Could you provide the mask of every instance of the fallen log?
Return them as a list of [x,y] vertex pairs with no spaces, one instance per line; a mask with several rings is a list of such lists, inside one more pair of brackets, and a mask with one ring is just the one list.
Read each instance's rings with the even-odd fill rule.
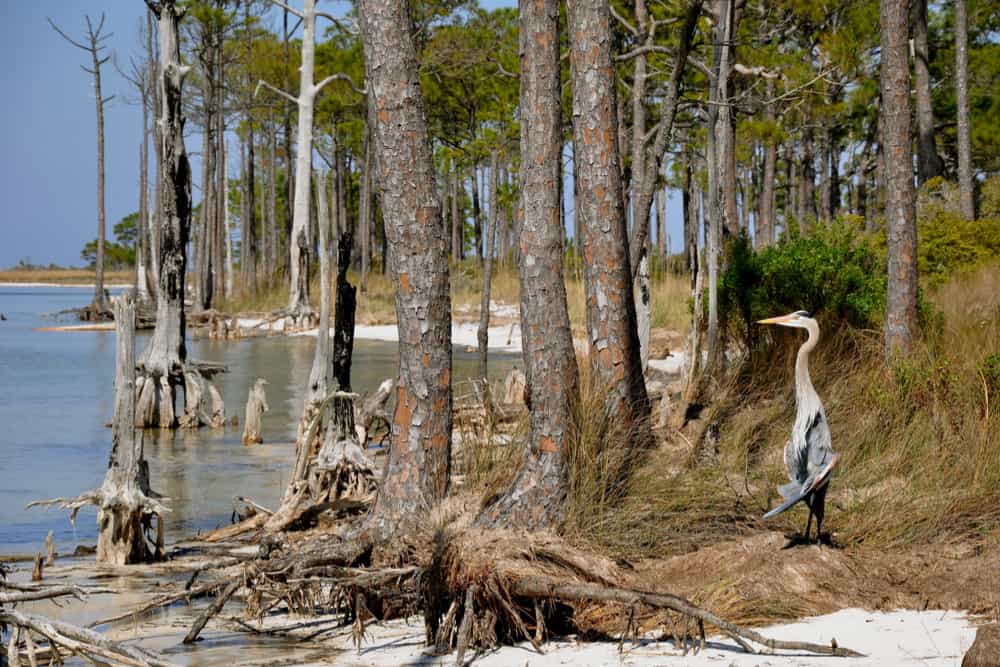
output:
[[[18,664],[20,652],[16,640],[20,632],[34,633],[46,639],[54,650],[60,647],[72,653],[78,654],[96,663],[103,663],[133,667],[179,667],[177,663],[170,662],[149,651],[115,642],[94,631],[44,617],[15,610],[0,609],[0,625],[5,624],[15,627],[7,651],[7,660],[10,665]],[[26,651],[29,659],[34,658],[35,647],[30,635],[26,633]]]

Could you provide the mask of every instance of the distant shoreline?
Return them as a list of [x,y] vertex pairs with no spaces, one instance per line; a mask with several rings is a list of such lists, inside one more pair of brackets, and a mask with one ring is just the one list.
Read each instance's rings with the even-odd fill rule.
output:
[[[71,283],[49,282],[42,282],[0,281],[0,288],[20,287],[41,288],[67,288],[94,289],[94,283]],[[131,284],[123,284],[115,283],[113,284],[105,284],[105,289],[109,289],[130,288]]]

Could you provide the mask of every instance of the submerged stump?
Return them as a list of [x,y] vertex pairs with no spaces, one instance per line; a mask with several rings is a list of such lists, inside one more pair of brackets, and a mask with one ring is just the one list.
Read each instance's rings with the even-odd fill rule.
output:
[[245,421],[242,442],[245,445],[262,443],[262,414],[269,410],[264,387],[268,382],[264,379],[259,377],[249,391],[245,414]]

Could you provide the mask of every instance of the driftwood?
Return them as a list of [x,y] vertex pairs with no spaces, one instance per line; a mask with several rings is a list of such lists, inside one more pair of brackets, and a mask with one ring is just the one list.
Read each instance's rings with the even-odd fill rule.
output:
[[244,429],[242,439],[244,445],[263,443],[261,422],[263,413],[269,410],[264,387],[268,383],[264,378],[258,378],[250,389],[246,406]]
[[[150,489],[148,467],[143,457],[143,432],[135,429],[136,386],[135,381],[135,305],[131,295],[127,293],[113,301],[117,334],[117,344],[114,417],[112,424],[112,443],[107,472],[102,487],[69,499],[61,498],[30,503],[27,507],[56,504],[71,511],[72,522],[80,509],[88,504],[99,507],[97,561],[121,565],[145,561],[160,557],[162,537],[161,516],[170,510],[161,501],[161,497]],[[157,534],[151,545],[146,533],[155,517],[157,524]]]
[[[0,624],[12,625],[11,638],[7,648],[7,662],[11,665],[19,664],[21,651],[17,639],[23,635],[25,639],[24,652],[30,663],[36,664],[38,648],[34,644],[31,632],[48,641],[49,651],[54,652],[61,648],[72,654],[80,655],[97,664],[122,665],[132,667],[178,667],[177,663],[170,662],[146,650],[112,641],[93,631],[66,623],[15,610],[0,609]],[[53,660],[62,661],[53,654]]]

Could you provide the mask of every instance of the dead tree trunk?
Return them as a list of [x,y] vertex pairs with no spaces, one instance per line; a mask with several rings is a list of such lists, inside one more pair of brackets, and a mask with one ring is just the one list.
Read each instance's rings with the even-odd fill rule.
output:
[[[568,5],[570,67],[573,86],[573,119],[579,183],[575,214],[582,218],[585,291],[590,364],[595,377],[603,388],[609,391],[608,411],[636,425],[649,415],[637,326],[636,305],[634,300],[618,148],[610,13],[607,3],[599,0],[569,0]],[[648,267],[646,263],[644,301],[649,306]],[[634,209],[637,220],[643,216],[648,223],[648,210]],[[645,255],[645,248],[633,247],[635,252]],[[633,155],[633,163],[641,157],[641,150]],[[645,247],[646,237],[640,236],[640,244]]]
[[[774,242],[775,214],[775,196],[777,153],[777,145],[773,134],[769,134],[765,139],[764,171],[759,209],[760,216],[755,229],[755,241],[758,248],[766,247]],[[772,100],[775,88],[773,79],[767,78],[766,85],[765,119],[770,123],[775,123],[774,103]]]
[[435,173],[407,1],[360,0],[358,10],[369,90],[376,118],[374,130],[375,155],[386,236],[396,286],[396,307],[400,346],[399,376],[389,455],[372,520],[375,536],[386,537],[404,522],[416,521],[448,492],[452,425],[450,276],[447,257],[448,244],[435,182]]
[[886,214],[888,262],[888,281],[885,332],[885,349],[888,356],[898,353],[907,354],[913,345],[917,324],[917,241],[912,162],[908,52],[907,4],[898,0],[881,0],[882,59],[880,81],[881,85],[883,146],[885,151]]
[[572,425],[572,412],[578,389],[578,373],[570,329],[563,272],[563,233],[559,225],[560,188],[559,171],[561,140],[560,136],[559,3],[555,0],[519,0],[521,70],[520,109],[530,110],[521,117],[521,178],[519,216],[521,318],[531,431],[520,467],[509,489],[486,508],[477,520],[480,525],[515,525],[529,530],[554,523],[563,513],[567,486],[566,471],[567,441]]
[[[175,401],[177,388],[197,377],[198,381],[193,386],[185,386],[186,404],[193,405],[187,393],[202,393],[201,382],[206,382],[217,411],[220,400],[208,376],[199,369],[186,367],[184,294],[187,259],[186,252],[191,220],[191,173],[183,138],[182,85],[190,67],[181,65],[178,38],[178,22],[185,11],[172,0],[147,0],[147,4],[158,18],[161,62],[156,83],[160,105],[158,110],[160,174],[162,191],[158,216],[160,231],[156,327],[138,365],[136,423],[138,428],[176,428]],[[201,419],[187,415],[184,420],[190,424],[201,424]]]
[[93,68],[80,67],[94,77],[94,94],[96,109],[97,135],[97,236],[94,291],[92,303],[84,313],[86,319],[103,319],[106,309],[104,293],[105,209],[104,104],[114,97],[102,97],[101,78],[101,68],[111,57],[102,55],[105,48],[104,42],[112,35],[101,35],[106,17],[102,12],[100,21],[95,28],[89,16],[85,17],[87,25],[86,42],[79,42],[72,39],[53,22],[48,20],[53,29],[70,44],[90,54]]
[[136,383],[135,344],[135,305],[131,295],[127,294],[114,300],[114,317],[116,324],[117,340],[114,417],[112,423],[112,443],[107,473],[101,487],[72,499],[58,499],[33,503],[29,505],[57,504],[71,511],[73,520],[81,507],[92,504],[99,508],[97,562],[121,565],[147,561],[160,556],[158,550],[159,538],[147,536],[146,531],[152,528],[152,519],[156,517],[158,533],[162,515],[169,510],[159,500],[160,496],[149,489],[148,466],[143,457],[143,432],[135,428]]
[[488,331],[490,315],[491,284],[493,269],[493,257],[495,249],[496,233],[499,221],[498,208],[498,169],[499,163],[496,149],[491,154],[489,173],[489,217],[487,233],[486,255],[484,259],[483,282],[479,325],[477,335],[479,362],[479,375],[484,387],[488,387],[488,375],[487,371],[488,357]]
[[245,445],[262,443],[262,414],[269,410],[264,387],[268,383],[265,379],[259,378],[250,389],[246,406],[242,443]]

